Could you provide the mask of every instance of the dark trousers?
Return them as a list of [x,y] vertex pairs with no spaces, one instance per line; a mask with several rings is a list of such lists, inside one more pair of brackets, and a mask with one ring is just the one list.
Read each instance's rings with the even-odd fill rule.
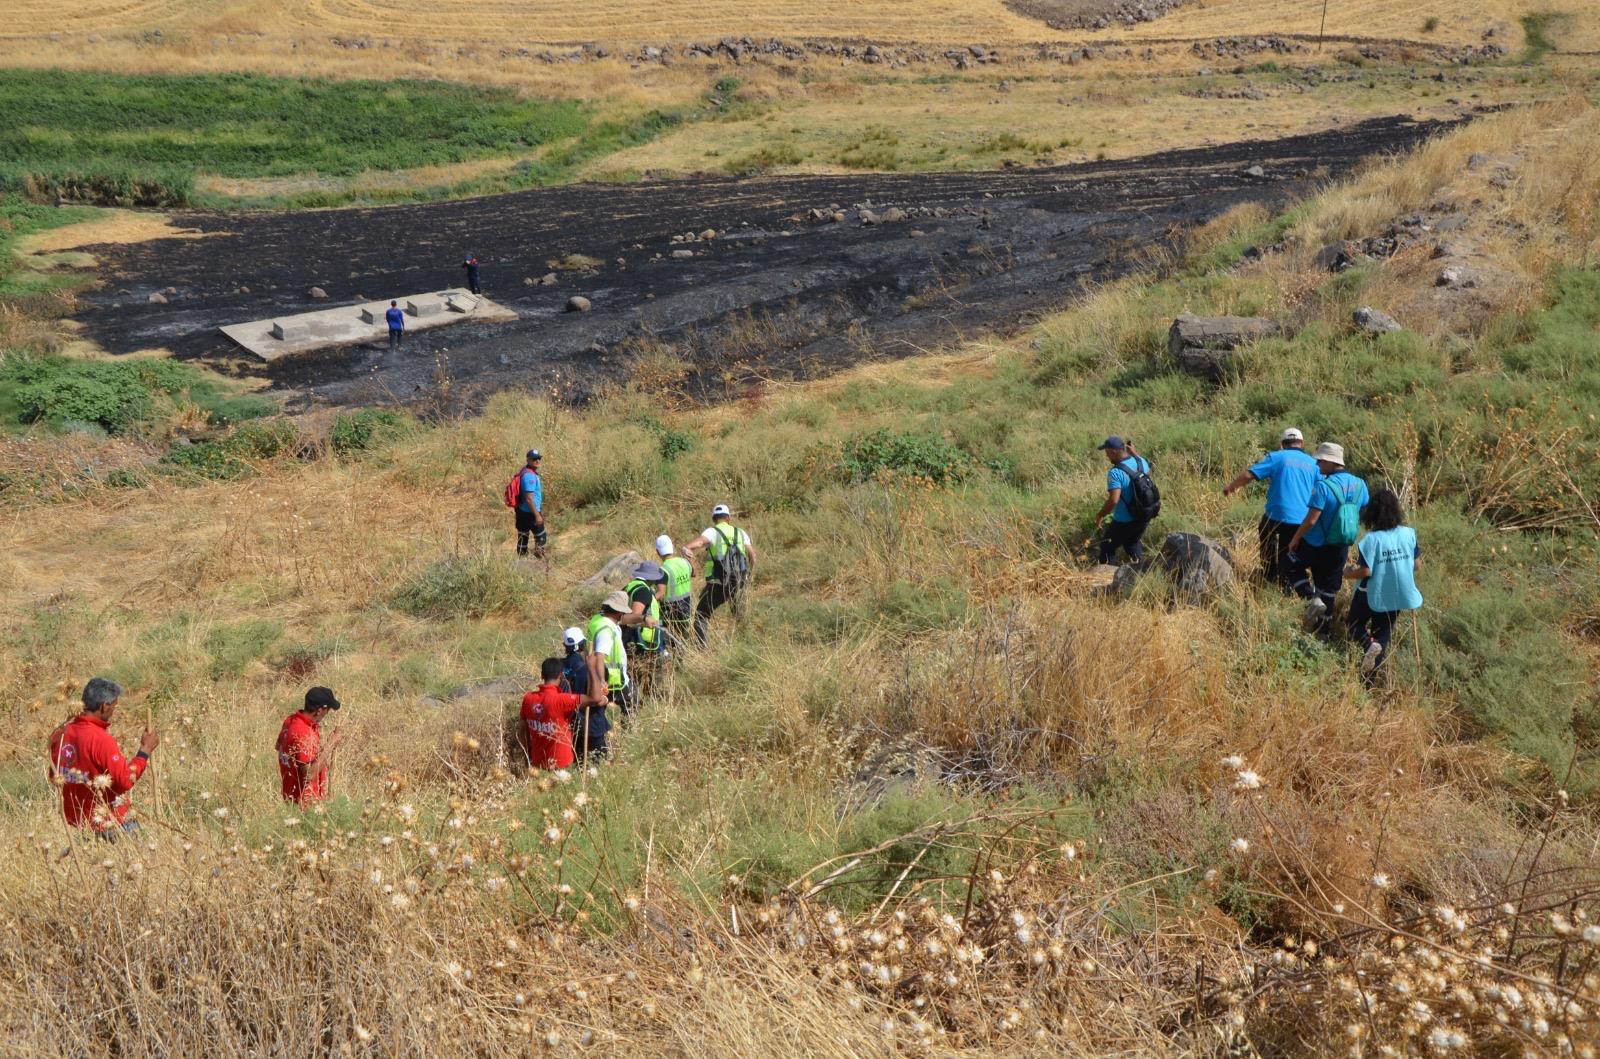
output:
[[1110,521],[1105,524],[1102,538],[1099,544],[1099,561],[1103,564],[1111,564],[1119,548],[1125,552],[1130,562],[1137,563],[1143,558],[1142,538],[1149,524],[1149,519],[1124,522]]
[[693,630],[696,642],[701,645],[705,644],[710,618],[716,609],[725,604],[730,605],[736,617],[742,613],[741,600],[742,591],[738,588],[727,586],[719,581],[708,581],[699,596],[696,604],[693,622]]
[[388,333],[389,337],[389,351],[396,351],[400,348],[404,332],[403,329],[390,329]]
[[586,760],[590,757],[603,758],[608,755],[607,734],[610,727],[604,708],[584,707],[574,716],[573,739],[575,756],[580,760]]
[[479,282],[479,275],[477,267],[467,269],[467,283],[469,291],[474,294],[481,293]]
[[1311,546],[1302,542],[1298,549],[1298,562],[1285,559],[1285,569],[1293,578],[1292,587],[1295,593],[1306,600],[1320,597],[1326,608],[1323,617],[1314,631],[1325,636],[1331,627],[1334,606],[1343,581],[1343,574],[1348,554],[1348,545]]
[[662,612],[663,624],[671,635],[670,643],[674,646],[687,642],[690,632],[694,609],[692,597],[686,596],[679,600],[667,601],[662,604]]
[[1259,551],[1263,580],[1268,583],[1276,583],[1286,591],[1292,591],[1292,579],[1287,568],[1286,556],[1288,544],[1297,528],[1297,524],[1282,522],[1263,516],[1258,523]]
[[1387,658],[1394,624],[1399,612],[1381,612],[1372,610],[1368,604],[1367,591],[1358,588],[1353,594],[1347,618],[1347,630],[1351,640],[1364,651],[1374,643],[1380,644],[1382,650],[1377,663],[1367,677],[1369,685],[1379,668]]
[[523,556],[528,554],[529,536],[533,535],[535,546],[535,554],[540,557],[544,555],[547,542],[547,535],[543,521],[533,512],[526,512],[518,508],[515,512],[515,523],[517,534],[517,554]]

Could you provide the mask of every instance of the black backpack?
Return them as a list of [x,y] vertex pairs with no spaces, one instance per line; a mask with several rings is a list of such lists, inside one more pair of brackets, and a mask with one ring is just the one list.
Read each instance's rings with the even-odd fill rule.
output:
[[1161,510],[1160,491],[1150,476],[1148,460],[1135,456],[1133,469],[1118,465],[1130,479],[1123,498],[1130,513],[1136,521],[1146,521],[1157,517]]

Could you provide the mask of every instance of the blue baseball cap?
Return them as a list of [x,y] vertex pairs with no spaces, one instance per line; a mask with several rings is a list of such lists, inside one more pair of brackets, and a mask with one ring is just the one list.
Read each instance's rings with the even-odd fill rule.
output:
[[1101,450],[1118,450],[1126,448],[1125,440],[1119,436],[1114,435],[1106,438],[1104,442],[1097,448]]
[[539,451],[535,449],[530,449],[527,453],[526,458],[530,461],[541,460],[541,455]]

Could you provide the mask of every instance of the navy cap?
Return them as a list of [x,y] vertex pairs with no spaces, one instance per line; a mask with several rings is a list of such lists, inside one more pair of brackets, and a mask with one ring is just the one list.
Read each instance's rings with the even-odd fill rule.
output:
[[318,686],[308,690],[304,701],[306,711],[325,707],[334,710],[340,709],[340,705],[330,688]]
[[1126,448],[1125,440],[1119,436],[1114,435],[1107,438],[1102,444],[1097,447],[1101,450],[1118,450]]
[[530,449],[527,453],[527,457],[528,461],[541,460],[541,455],[539,451],[535,449]]

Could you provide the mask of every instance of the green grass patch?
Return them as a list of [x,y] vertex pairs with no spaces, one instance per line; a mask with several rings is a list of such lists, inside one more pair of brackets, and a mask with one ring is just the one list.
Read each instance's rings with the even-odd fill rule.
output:
[[164,359],[85,360],[11,353],[0,355],[0,426],[14,428],[38,422],[59,429],[90,426],[112,433],[123,433],[148,423],[183,404],[195,406],[213,423],[228,425],[268,415],[277,407],[270,398],[238,393],[222,381],[190,365]]
[[1520,20],[1525,36],[1525,48],[1520,60],[1527,64],[1537,63],[1556,47],[1548,32],[1557,24],[1569,17],[1562,12],[1547,12],[1532,13],[1522,16]]

